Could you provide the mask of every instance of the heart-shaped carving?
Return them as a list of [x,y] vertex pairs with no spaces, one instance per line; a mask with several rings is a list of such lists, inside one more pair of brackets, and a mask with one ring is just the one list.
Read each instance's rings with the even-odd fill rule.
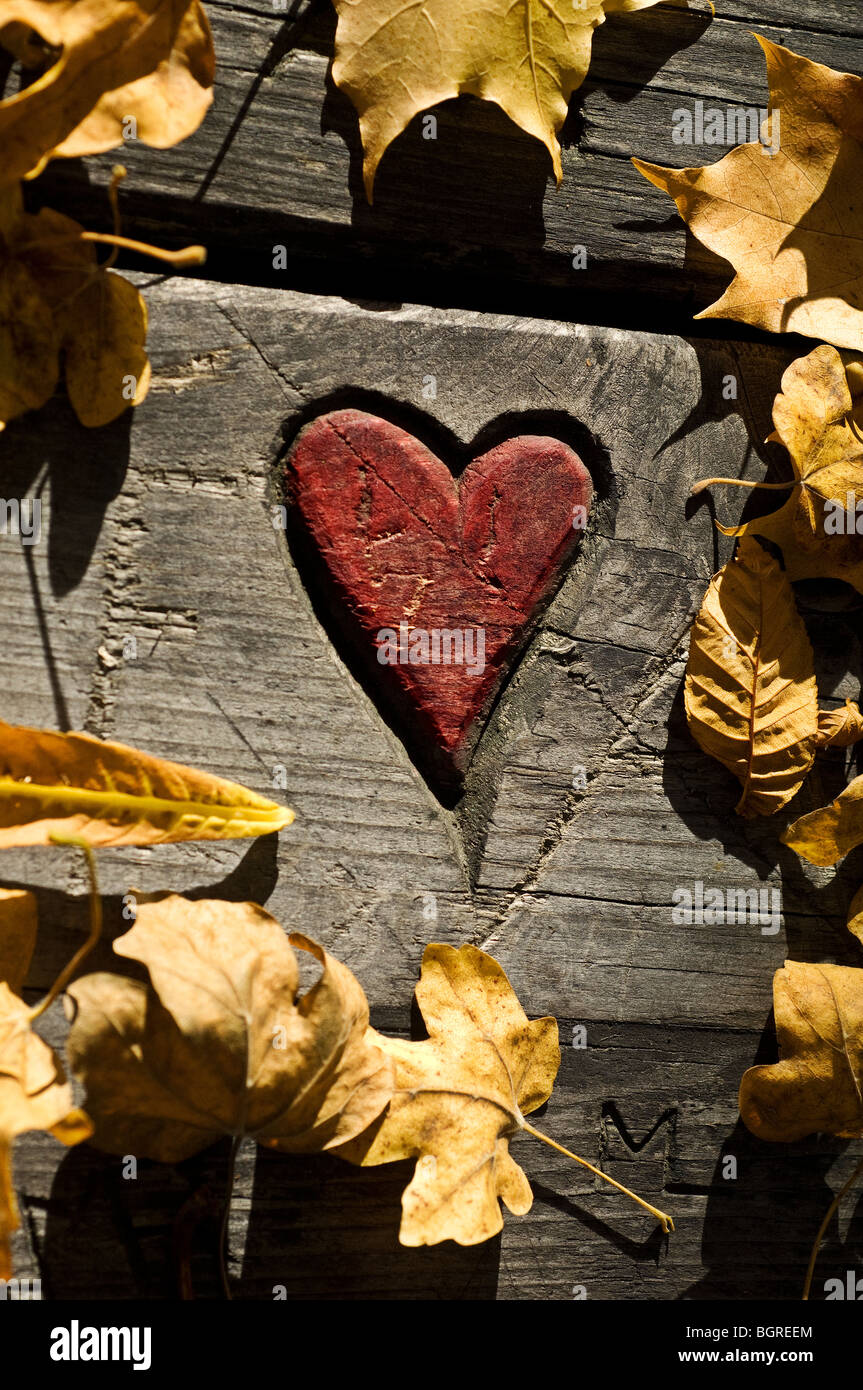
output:
[[403,738],[431,780],[459,783],[483,719],[537,616],[554,591],[585,527],[592,497],[591,477],[577,454],[557,438],[528,435],[507,439],[470,463],[457,481],[443,462],[411,434],[381,418],[349,408],[317,417],[298,434],[286,459],[287,490],[305,536],[323,563],[337,599],[334,616],[361,660],[367,676],[384,691]]

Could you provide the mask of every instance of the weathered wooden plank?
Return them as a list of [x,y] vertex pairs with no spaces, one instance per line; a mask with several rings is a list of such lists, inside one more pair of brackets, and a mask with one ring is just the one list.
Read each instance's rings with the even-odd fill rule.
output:
[[[811,5],[789,19],[786,5],[767,0],[764,4],[727,6],[711,23],[706,12],[663,6],[631,16],[614,17],[597,33],[590,78],[575,98],[564,136],[564,183],[554,188],[547,153],[490,104],[464,99],[439,107],[437,140],[424,140],[419,117],[392,147],[380,166],[373,209],[364,200],[356,112],[329,80],[335,17],[326,2],[312,7],[293,21],[262,7],[212,5],[219,66],[215,106],[199,132],[177,149],[161,152],[128,144],[122,155],[131,175],[123,197],[131,231],[147,236],[205,240],[211,248],[210,273],[217,278],[357,293],[357,276],[364,272],[364,294],[415,298],[411,277],[421,272],[429,300],[516,308],[515,290],[522,286],[521,311],[601,321],[660,323],[672,312],[687,315],[716,297],[728,281],[728,268],[687,236],[668,199],[648,184],[629,162],[631,154],[674,165],[711,163],[724,152],[713,145],[675,145],[673,113],[696,102],[763,108],[767,99],[764,62],[751,33],[753,26],[820,62],[863,73],[863,27],[859,7]],[[54,166],[40,186],[89,223],[104,222],[104,204],[92,192],[105,184],[116,154],[87,162],[88,184],[77,167]],[[287,268],[274,272],[274,246],[286,247]],[[573,269],[573,249],[587,248],[587,269]],[[554,296],[530,303],[529,288],[554,290]]]
[[[482,1250],[401,1251],[395,1245],[399,1174],[350,1174],[333,1160],[285,1162],[245,1155],[232,1223],[233,1263],[243,1296],[269,1298],[278,1283],[295,1296],[567,1298],[582,1283],[592,1298],[796,1296],[807,1246],[833,1188],[850,1170],[839,1144],[760,1146],[736,1122],[736,1084],[757,1053],[770,1056],[770,973],[784,958],[858,960],[843,914],[859,875],[854,859],[836,875],[802,866],[777,841],[785,816],[760,824],[735,819],[736,785],[691,744],[682,722],[680,688],[688,625],[714,567],[729,553],[704,508],[686,509],[690,484],[704,474],[761,475],[770,403],[792,348],[702,341],[410,306],[365,308],[335,299],[178,280],[149,285],[155,387],[121,439],[68,471],[70,419],[62,401],[8,428],[0,447],[16,478],[50,467],[38,564],[67,576],[66,588],[47,608],[56,682],[71,722],[272,791],[282,772],[298,822],[274,842],[106,851],[101,857],[108,939],[92,964],[116,969],[107,942],[123,928],[122,894],[171,889],[262,900],[283,922],[312,932],[355,970],[368,992],[377,1026],[404,1033],[424,942],[481,942],[503,961],[529,1015],[557,1014],[564,1043],[564,1070],[541,1125],[672,1210],[680,1228],[666,1255],[643,1217],[550,1154],[517,1146],[537,1184],[535,1211]],[[279,458],[299,420],[348,401],[449,433],[455,461],[494,420],[570,438],[592,472],[597,496],[586,540],[485,729],[462,802],[448,809],[429,790],[367,692],[355,682],[279,528]],[[123,1181],[117,1162],[33,1136],[19,1147],[25,1228],[16,1244],[23,1274],[41,1268],[51,1293],[165,1296],[170,1278],[170,1226],[204,1176],[224,1182],[223,1154]],[[79,942],[86,908],[79,868],[65,852],[4,856],[4,880],[37,887],[44,928],[28,986],[34,998]],[[14,716],[63,723],[63,701],[50,710],[47,660],[40,666],[26,554],[1,546],[8,640],[30,665],[5,677]],[[701,881],[727,889],[781,891],[781,930],[764,933],[760,921],[681,927],[672,920],[673,892]],[[826,610],[817,593],[809,601],[825,696],[853,695],[860,666],[859,610]],[[843,755],[826,757],[798,809],[823,801],[844,774]],[[823,1275],[843,1273],[850,1249],[831,1245]],[[215,1291],[211,1258],[195,1263],[203,1291]],[[720,1159],[738,1156],[738,1179],[723,1178]],[[587,1049],[569,1047],[575,1024],[586,1027]],[[722,386],[733,375],[739,398],[725,401]],[[57,1039],[64,1027],[56,1010],[46,1024]]]

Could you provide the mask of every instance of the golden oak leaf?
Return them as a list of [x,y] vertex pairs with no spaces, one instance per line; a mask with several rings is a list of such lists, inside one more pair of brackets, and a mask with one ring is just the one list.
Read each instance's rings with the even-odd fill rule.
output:
[[795,332],[848,348],[863,348],[863,205],[858,193],[863,179],[863,79],[824,67],[756,35],[766,57],[772,117],[760,141],[738,146],[713,166],[677,170],[634,160],[646,179],[673,196],[680,213],[698,239],[733,266],[737,274],[723,297],[696,317],[726,317],[744,321],[771,332]]
[[310,990],[300,997],[297,959],[280,924],[256,904],[190,900],[175,895],[139,907],[135,927],[114,943],[115,952],[148,967],[150,985],[102,972],[78,979],[68,990],[78,1007],[68,1040],[69,1064],[87,1087],[87,1106],[95,1126],[94,1144],[112,1153],[131,1153],[173,1163],[193,1155],[225,1135],[250,1137],[284,1152],[318,1152],[353,1138],[377,1117],[393,1093],[393,1065],[367,1037],[368,1007],[363,991],[350,971],[307,938],[295,935],[289,940],[323,965],[323,973]]
[[751,1132],[761,1139],[777,1142],[792,1142],[820,1131],[848,1139],[863,1136],[863,969],[786,961],[784,968],[775,973],[773,989],[775,1018],[781,1061],[751,1068],[742,1077],[739,1100],[741,1117]]
[[72,1106],[72,1093],[56,1055],[48,1045],[32,1031],[32,1010],[17,996],[25,979],[36,936],[36,901],[30,893],[0,890],[0,1278],[7,1279],[12,1275],[10,1238],[19,1224],[11,1164],[13,1139],[30,1130],[45,1130],[70,1146],[90,1136],[91,1127],[87,1116]]
[[774,814],[795,795],[813,763],[818,729],[818,700],[812,649],[789,582],[777,561],[754,540],[746,537],[740,543],[735,557],[713,578],[692,630],[685,685],[685,707],[690,730],[701,748],[731,771],[743,788],[736,811],[745,817]]
[[199,0],[75,0],[72,4],[51,0],[3,0],[4,32],[11,46],[20,45],[20,30],[10,26],[25,25],[39,36],[49,53],[44,73],[18,93],[0,101],[0,143],[4,151],[3,181],[36,176],[51,158],[100,152],[121,144],[135,121],[134,138],[164,148],[190,135],[198,127],[212,99],[214,60],[209,26]]
[[0,723],[0,848],[49,844],[52,834],[83,835],[93,845],[142,845],[175,841],[245,838],[274,832],[293,822],[293,812],[233,782],[114,743],[79,733],[56,733]]
[[540,0],[421,0],[405,5],[402,0],[333,0],[338,16],[333,79],[358,109],[364,153],[364,181],[370,202],[377,167],[386,149],[418,112],[465,93],[496,103],[521,128],[544,143],[549,151],[558,183],[562,178],[559,132],[567,116],[569,100],[588,74],[593,32],[609,14],[647,9],[659,0]]
[[433,1244],[448,1238],[466,1246],[487,1240],[502,1228],[501,1200],[513,1214],[525,1214],[533,1203],[527,1176],[509,1154],[509,1140],[524,1124],[523,1117],[548,1100],[560,1062],[557,1022],[549,1017],[529,1022],[500,964],[476,947],[427,946],[416,994],[430,1037],[417,1043],[387,1038],[370,1029],[369,1039],[395,1061],[397,1090],[382,1121],[340,1153],[351,1161],[367,1167],[413,1157],[418,1159],[413,1179],[403,1195],[400,1241],[407,1246]]
[[[782,391],[775,399],[773,411],[775,430],[769,439],[784,444],[791,456],[795,482],[788,484],[792,494],[777,511],[734,527],[718,526],[728,536],[761,535],[781,547],[788,577],[793,581],[826,577],[843,580],[863,593],[863,413],[863,377],[857,364],[846,367],[836,349],[824,344],[790,365],[782,377]],[[719,479],[697,485],[696,491],[712,482],[727,481]]]
[[829,806],[819,808],[795,820],[781,836],[782,841],[804,858],[817,865],[825,867],[832,866],[863,842],[863,775],[855,778]]

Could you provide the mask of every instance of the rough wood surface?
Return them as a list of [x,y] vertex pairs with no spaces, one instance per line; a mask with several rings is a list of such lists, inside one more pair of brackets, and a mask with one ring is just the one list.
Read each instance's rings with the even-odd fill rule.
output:
[[[761,477],[770,406],[791,350],[414,307],[375,309],[329,298],[188,281],[149,282],[155,384],[146,406],[99,434],[78,428],[62,398],[3,434],[0,462],[6,496],[41,488],[45,506],[39,546],[0,537],[0,582],[4,619],[4,717],[16,722],[83,727],[272,791],[297,809],[297,823],[275,840],[106,852],[100,856],[109,937],[124,929],[122,895],[166,889],[258,899],[285,923],[311,932],[353,968],[368,991],[376,1026],[405,1033],[423,944],[430,939],[483,944],[503,962],[528,1014],[559,1016],[564,1060],[555,1094],[538,1124],[672,1212],[678,1229],[667,1248],[645,1214],[527,1137],[514,1145],[535,1186],[535,1208],[485,1247],[405,1251],[396,1244],[400,1174],[382,1168],[359,1175],[333,1160],[289,1160],[243,1150],[230,1233],[237,1297],[347,1297],[568,1298],[582,1285],[590,1298],[798,1297],[810,1243],[830,1195],[854,1163],[837,1141],[777,1147],[756,1142],[737,1121],[736,1088],[746,1065],[771,1057],[770,978],[784,958],[860,963],[843,914],[861,874],[859,853],[833,874],[803,865],[778,840],[786,815],[760,824],[735,818],[736,783],[692,744],[683,722],[681,688],[689,624],[712,572],[728,553],[706,503],[686,504],[692,482],[713,473]],[[275,523],[285,442],[305,419],[350,404],[448,435],[463,458],[490,422],[569,438],[592,473],[595,495],[587,537],[488,722],[458,806],[441,805],[348,665],[330,614]],[[214,1295],[214,1193],[225,1183],[225,1153],[216,1150],[177,1169],[141,1164],[137,1182],[123,1179],[118,1161],[30,1136],[16,1146],[24,1225],[15,1245],[21,1275],[40,1273],[46,1297],[165,1297],[175,1248],[196,1230],[198,1292]],[[4,855],[4,882],[38,889],[43,929],[27,991],[35,998],[80,940],[86,909],[80,867],[71,853],[49,850]],[[860,607],[818,590],[805,597],[824,700],[857,694],[861,670]],[[672,893],[697,884],[782,891],[782,929],[767,935],[758,922],[679,926],[672,921]],[[822,756],[794,811],[824,803],[845,777],[844,753]],[[842,1276],[860,1255],[857,1226],[830,1233],[818,1277]],[[65,1025],[55,1009],[45,1026],[58,1039]],[[106,942],[94,965],[118,968]],[[719,498],[723,515],[736,514],[739,498]]]
[[[787,4],[785,0],[722,0],[712,21],[706,0],[684,9],[669,5],[609,19],[596,34],[589,78],[574,98],[563,136],[564,184],[555,188],[548,153],[491,104],[464,97],[437,108],[437,139],[425,139],[419,116],[383,157],[372,208],[365,202],[356,112],[329,78],[336,18],[329,0],[290,0],[282,13],[263,0],[241,3],[210,0],[218,63],[215,106],[199,131],[178,148],[160,152],[128,142],[121,155],[131,174],[122,198],[130,233],[208,243],[211,275],[230,281],[468,305],[590,321],[656,327],[687,316],[716,298],[730,279],[729,267],[688,236],[669,199],[647,183],[629,161],[632,155],[678,166],[712,163],[725,152],[714,145],[679,146],[673,142],[673,112],[696,103],[762,108],[767,104],[765,65],[752,29],[813,59],[847,71],[863,72],[863,8],[840,0]],[[93,196],[93,186],[104,187],[117,154],[76,166],[54,165],[43,184],[46,198],[60,187],[65,208],[94,226],[106,223],[107,202]],[[285,247],[283,269],[273,272],[274,247]],[[574,269],[573,252],[584,246],[587,268]]]

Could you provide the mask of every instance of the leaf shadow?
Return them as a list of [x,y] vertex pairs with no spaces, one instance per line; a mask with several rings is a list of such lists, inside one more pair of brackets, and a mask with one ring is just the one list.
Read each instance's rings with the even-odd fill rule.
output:
[[448,1241],[430,1247],[410,1248],[398,1244],[402,1192],[412,1176],[414,1159],[364,1170],[331,1156],[286,1156],[259,1149],[256,1155],[254,1184],[241,1284],[243,1297],[272,1299],[278,1287],[287,1299],[344,1300],[494,1300],[497,1291],[500,1257],[500,1236],[479,1245],[464,1247]]
[[[33,490],[40,498],[48,488],[50,497],[50,519],[48,527],[48,574],[52,593],[61,598],[78,586],[87,571],[97,545],[107,508],[122,488],[129,462],[132,410],[128,410],[112,423],[95,430],[81,425],[64,393],[59,393],[38,412],[30,412],[12,421],[0,436],[0,486],[4,497],[24,498]],[[37,588],[33,593],[37,612],[41,602]]]

